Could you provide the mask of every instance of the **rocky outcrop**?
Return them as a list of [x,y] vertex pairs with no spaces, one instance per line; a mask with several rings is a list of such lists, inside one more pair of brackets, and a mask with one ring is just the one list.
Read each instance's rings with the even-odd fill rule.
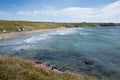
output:
[[30,60],[26,60],[26,62],[39,69],[44,71],[44,72],[48,73],[53,71],[57,73],[65,73],[61,71],[60,71],[55,68],[50,68],[43,64],[37,63],[33,62],[35,61]]

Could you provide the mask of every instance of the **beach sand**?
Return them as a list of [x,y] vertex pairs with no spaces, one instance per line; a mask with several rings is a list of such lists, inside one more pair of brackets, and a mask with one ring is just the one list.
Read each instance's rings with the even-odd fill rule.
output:
[[65,29],[63,28],[56,28],[54,29],[44,29],[38,30],[26,31],[16,32],[4,33],[0,33],[0,40],[4,40],[18,37],[25,35],[32,34],[34,33],[47,31],[61,29]]

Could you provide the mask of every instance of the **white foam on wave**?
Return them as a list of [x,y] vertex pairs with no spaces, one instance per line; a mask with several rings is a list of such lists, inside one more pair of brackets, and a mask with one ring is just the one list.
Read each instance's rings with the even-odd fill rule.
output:
[[8,40],[10,41],[5,41],[1,43],[0,42],[0,47],[2,45],[3,46],[16,45],[22,44],[23,43],[22,39],[20,42],[20,40],[16,40],[12,41],[14,40]]
[[73,33],[77,30],[72,28],[70,29],[65,29],[57,30],[45,33],[39,35],[33,36],[28,39],[27,39],[22,42],[29,43],[37,43],[35,42],[40,41],[52,38],[54,35],[68,35]]
[[28,39],[24,40],[25,43],[36,43],[38,41],[45,40],[51,37],[47,34],[42,34],[38,36],[33,36]]
[[76,30],[74,29],[65,29],[61,30],[58,30],[53,33],[56,35],[68,35],[76,32]]
[[90,35],[92,33],[83,32],[78,33],[81,35]]
[[26,49],[30,49],[32,46],[21,45],[15,48],[13,49],[16,50]]
[[84,30],[84,28],[83,28],[79,27],[81,28],[76,28],[76,30]]
[[33,36],[29,38],[24,40],[23,43],[36,43],[36,42],[48,39],[52,38],[54,35],[68,35],[76,32],[76,28],[74,29],[75,28],[71,28],[69,29],[65,29],[57,30],[45,33],[34,36]]

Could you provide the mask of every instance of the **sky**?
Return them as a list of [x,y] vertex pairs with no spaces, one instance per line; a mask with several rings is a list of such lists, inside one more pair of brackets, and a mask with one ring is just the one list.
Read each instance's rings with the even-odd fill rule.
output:
[[31,21],[37,21],[54,22],[111,22],[120,23],[120,0],[0,0],[0,20],[14,20]]

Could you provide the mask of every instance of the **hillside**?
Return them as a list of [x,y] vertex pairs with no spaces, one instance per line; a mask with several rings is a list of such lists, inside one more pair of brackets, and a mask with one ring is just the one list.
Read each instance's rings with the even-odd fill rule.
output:
[[33,30],[44,29],[48,29],[57,28],[61,26],[60,24],[56,24],[47,22],[36,22],[22,21],[0,21],[0,29],[3,30],[16,30],[21,26],[26,26],[24,27],[28,30]]
[[10,21],[0,20],[0,30],[10,30],[14,31],[15,29],[15,31],[21,26],[26,26],[24,27],[28,30],[35,30],[46,29],[50,29],[64,27],[68,27],[66,28],[73,27],[89,27],[87,26],[91,27],[94,27],[105,26],[103,27],[108,26],[120,26],[120,24],[118,23],[88,23],[84,22],[80,23],[62,23],[48,22],[39,22],[25,21]]
[[41,64],[37,64],[31,61],[30,63],[30,61],[22,60],[21,58],[11,57],[1,57],[0,55],[0,80],[97,80],[96,78],[90,78],[88,79],[88,78],[76,75],[75,74],[68,71],[64,72],[60,72],[54,71],[49,68],[48,67],[46,72],[46,68],[45,65],[41,66],[38,66]]

